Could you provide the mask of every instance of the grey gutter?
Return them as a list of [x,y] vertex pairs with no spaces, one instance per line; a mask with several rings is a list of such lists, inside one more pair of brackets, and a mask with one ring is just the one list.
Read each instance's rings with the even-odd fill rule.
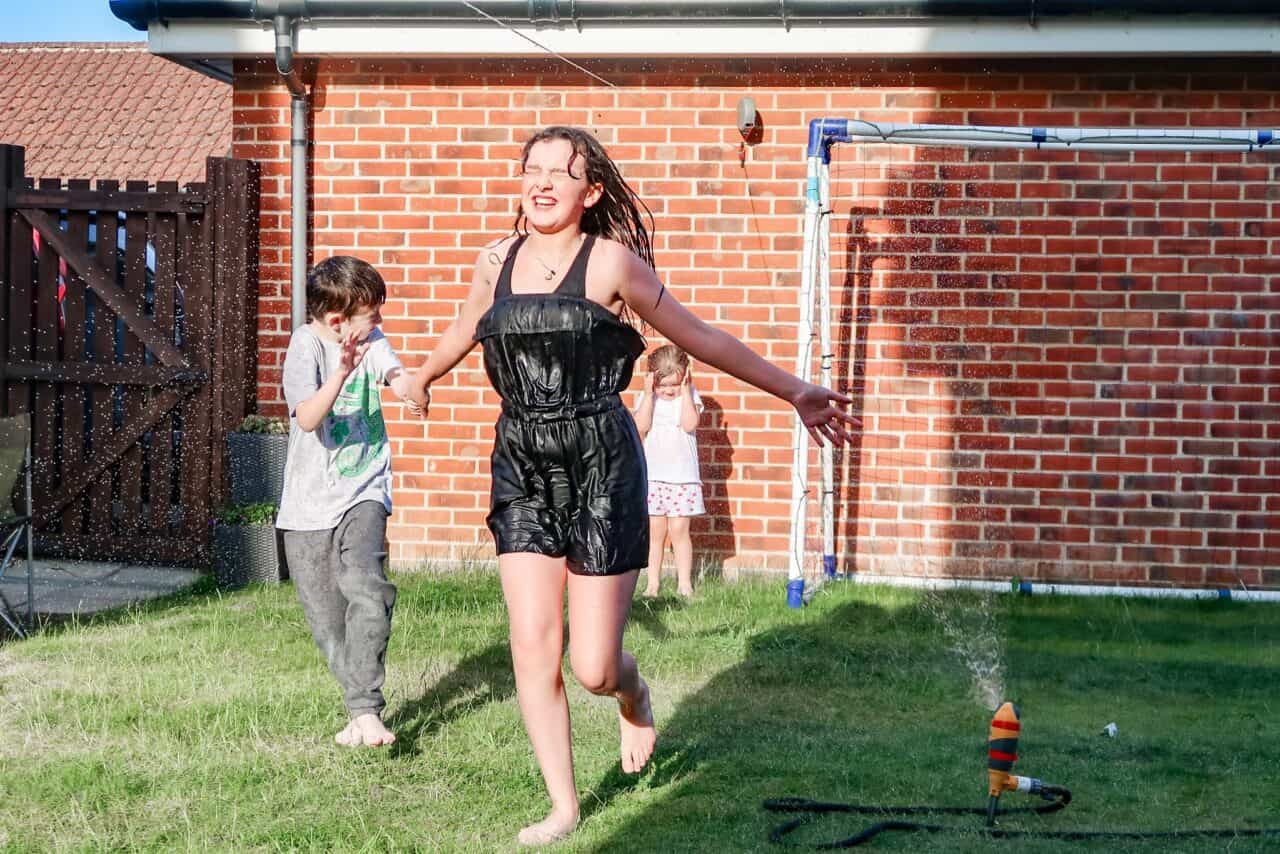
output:
[[[573,27],[582,23],[624,24],[690,20],[705,22],[740,23],[775,21],[786,27],[794,23],[828,23],[841,20],[881,20],[967,18],[1022,18],[1033,22],[1041,18],[1075,17],[1280,15],[1280,3],[1275,0],[473,0],[474,6],[507,23]],[[144,31],[151,23],[182,19],[221,19],[269,21],[278,15],[315,20],[411,20],[428,18],[441,23],[475,22],[481,16],[458,0],[109,0],[113,15]]]

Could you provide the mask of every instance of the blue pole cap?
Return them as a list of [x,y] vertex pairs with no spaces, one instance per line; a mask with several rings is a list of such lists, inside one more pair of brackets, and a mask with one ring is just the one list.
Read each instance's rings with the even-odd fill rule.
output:
[[831,138],[845,137],[848,133],[848,121],[844,119],[828,118],[818,118],[810,121],[807,157],[823,156],[825,162],[829,160],[829,145]]
[[794,609],[798,609],[804,606],[804,587],[805,583],[803,579],[788,580],[787,589],[787,607]]

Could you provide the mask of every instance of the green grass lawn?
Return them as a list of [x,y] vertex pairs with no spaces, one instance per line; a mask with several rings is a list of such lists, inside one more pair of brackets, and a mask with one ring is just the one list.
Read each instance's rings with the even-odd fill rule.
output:
[[[583,825],[560,852],[771,851],[767,830],[780,819],[759,809],[764,797],[795,795],[842,802],[982,806],[985,802],[985,740],[990,713],[975,697],[974,677],[963,656],[999,655],[1005,697],[1021,702],[1023,734],[1017,771],[1070,787],[1076,802],[1057,816],[1006,818],[1002,827],[1051,830],[1280,826],[1280,607],[1232,603],[945,595],[862,586],[830,586],[802,611],[786,610],[781,580],[705,584],[693,601],[636,602],[627,636],[654,691],[660,745],[652,767],[637,778],[619,773],[615,709],[570,685]],[[339,693],[312,644],[291,586],[220,595],[207,589],[0,648],[0,851],[513,851],[515,830],[544,813],[545,795],[519,719],[505,638],[504,611],[495,573],[398,575],[400,593],[388,662],[388,721],[401,740],[386,751],[340,749],[330,738],[342,726]],[[881,836],[869,851],[1280,851],[1280,839],[1081,843],[992,841],[976,833],[980,818],[939,818],[968,832],[943,836]],[[870,822],[862,817],[835,817],[803,829],[797,840],[845,837]],[[1111,720],[1120,726],[1114,740],[1098,733]],[[1017,794],[1004,796],[1008,807],[1032,803]]]

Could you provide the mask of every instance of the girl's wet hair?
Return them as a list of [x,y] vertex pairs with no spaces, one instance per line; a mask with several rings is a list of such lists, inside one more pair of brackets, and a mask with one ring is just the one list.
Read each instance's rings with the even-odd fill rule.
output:
[[[583,232],[611,239],[626,246],[653,268],[655,264],[649,230],[653,223],[652,213],[623,178],[603,147],[593,135],[581,129],[567,126],[550,126],[535,133],[523,146],[520,162],[524,166],[533,146],[544,141],[562,139],[572,144],[574,154],[567,165],[571,174],[582,178],[584,166],[586,180],[591,184],[599,184],[603,190],[601,197],[593,206],[584,210],[580,226]],[[527,233],[524,212],[517,212],[514,228],[517,233]]]
[[682,350],[672,343],[659,347],[651,352],[648,358],[648,369],[659,380],[674,374],[684,374],[689,368],[689,356]]

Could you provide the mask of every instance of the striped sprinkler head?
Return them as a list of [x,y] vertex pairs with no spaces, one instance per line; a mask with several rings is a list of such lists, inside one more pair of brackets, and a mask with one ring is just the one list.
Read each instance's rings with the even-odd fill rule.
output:
[[1017,706],[1011,702],[1005,702],[997,710],[991,722],[988,740],[988,771],[990,796],[997,798],[1002,792],[1010,789],[1011,771],[1014,763],[1017,759],[1017,750],[1020,731],[1020,714]]

